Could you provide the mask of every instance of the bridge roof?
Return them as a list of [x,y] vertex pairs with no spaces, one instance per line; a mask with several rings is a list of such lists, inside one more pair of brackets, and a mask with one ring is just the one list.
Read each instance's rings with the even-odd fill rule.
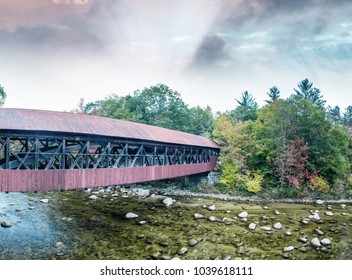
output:
[[211,140],[207,138],[183,132],[163,128],[149,125],[97,116],[72,113],[50,111],[26,109],[0,108],[0,130],[6,130],[29,131],[69,133],[78,134],[95,135],[122,138],[158,142],[195,146],[215,148],[219,148],[219,146]]

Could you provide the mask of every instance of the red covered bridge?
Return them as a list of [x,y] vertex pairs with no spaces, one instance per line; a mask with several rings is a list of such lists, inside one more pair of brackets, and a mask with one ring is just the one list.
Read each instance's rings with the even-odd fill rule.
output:
[[36,110],[0,108],[0,192],[69,189],[133,183],[170,178],[189,175],[211,171],[214,167],[219,153],[219,146],[209,139],[200,136],[153,126],[102,117],[68,113]]

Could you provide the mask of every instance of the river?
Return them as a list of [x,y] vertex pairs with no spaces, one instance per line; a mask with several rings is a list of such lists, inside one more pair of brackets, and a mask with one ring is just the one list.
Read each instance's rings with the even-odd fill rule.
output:
[[[299,260],[352,259],[352,203],[324,203],[320,205],[312,203],[297,203],[238,201],[190,195],[178,195],[162,189],[149,189],[145,192],[138,189],[110,187],[90,190],[81,190],[29,193],[0,193],[0,222],[11,222],[11,227],[0,227],[0,259],[40,259],[44,260],[59,259],[100,259],[136,259],[140,260],[155,259],[187,259],[191,260],[226,259],[245,259],[249,260],[266,259],[277,260],[284,259]],[[167,207],[162,201],[167,197],[173,198],[173,203]],[[134,213],[137,217],[130,219],[125,218],[127,213]],[[312,240],[318,240],[320,244],[312,245]]]

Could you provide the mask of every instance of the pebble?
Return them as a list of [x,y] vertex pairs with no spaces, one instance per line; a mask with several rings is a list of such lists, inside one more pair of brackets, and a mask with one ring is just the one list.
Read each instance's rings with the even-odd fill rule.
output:
[[208,217],[208,220],[211,222],[215,222],[219,220],[215,217],[213,216],[209,216],[211,217]]
[[238,213],[238,217],[243,218],[247,218],[248,217],[248,213],[245,211],[241,212],[239,215]]
[[215,211],[217,209],[215,205],[212,205],[208,207],[208,210],[213,211]]
[[292,236],[292,232],[288,231],[284,233],[288,236]]
[[140,221],[138,223],[139,225],[143,225],[147,223],[145,220]]
[[327,210],[332,210],[332,206],[330,205],[328,205],[327,208]]
[[49,202],[49,199],[41,199],[40,202],[46,204]]
[[342,212],[341,215],[346,216],[348,215],[344,212]]
[[328,210],[325,214],[328,216],[333,216],[334,215],[333,212],[329,211]]
[[9,221],[3,221],[2,223],[1,221],[1,226],[5,228],[8,228],[12,226],[12,223]]
[[324,235],[324,232],[319,229],[315,229],[314,232],[319,235]]
[[222,259],[223,260],[230,260],[233,258],[229,255],[225,255]]
[[282,224],[280,222],[276,222],[278,223],[275,223],[273,227],[275,227],[273,228],[280,230],[278,229],[282,229]]
[[284,249],[284,252],[290,252],[294,250],[296,248],[293,246],[287,246],[289,247],[284,247],[283,251]]
[[265,210],[269,209],[269,207],[265,205],[266,206],[261,207]]
[[196,213],[194,215],[195,220],[196,219],[203,219],[204,217],[202,214]]
[[182,255],[186,253],[188,250],[188,248],[186,247],[182,247],[178,252],[178,254]]
[[320,217],[318,213],[314,213],[314,214],[309,216],[309,219],[317,221],[320,220]]
[[172,198],[168,197],[164,199],[163,202],[167,207],[173,204],[174,202]]
[[198,243],[199,242],[195,239],[191,239],[188,243],[189,248],[190,247],[193,247],[197,245]]
[[132,212],[130,212],[126,214],[125,217],[127,219],[132,219],[137,218],[140,216]]
[[243,222],[247,222],[247,218],[242,218],[241,221]]
[[256,228],[256,224],[255,223],[251,223],[248,228],[251,230],[254,230]]
[[344,209],[346,208],[346,204],[341,204],[341,208]]
[[314,238],[311,240],[311,244],[315,247],[321,247],[321,244],[318,238],[314,237],[316,238]]
[[227,210],[226,213],[229,214],[231,213],[231,210]]
[[327,238],[324,238],[324,239],[320,241],[322,245],[327,246],[327,245],[331,245],[331,241]]
[[92,200],[96,200],[99,198],[95,195],[92,195],[88,197],[90,198],[88,199]]
[[275,212],[275,215],[280,215],[280,212],[277,210],[275,210],[274,214]]

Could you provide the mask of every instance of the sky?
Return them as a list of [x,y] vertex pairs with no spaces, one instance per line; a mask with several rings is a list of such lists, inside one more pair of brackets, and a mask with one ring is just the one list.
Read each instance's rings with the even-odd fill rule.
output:
[[283,99],[292,94],[300,81],[307,78],[318,88],[330,106],[339,106],[343,109],[352,104],[352,0],[147,0],[0,0],[0,82],[8,96],[4,107],[42,109],[59,111],[75,109],[81,97],[87,102],[105,98],[108,94],[127,95],[136,90],[162,83],[179,92],[189,106],[211,106],[214,112],[234,109],[238,98],[247,90],[255,97],[259,105],[263,105],[270,87],[277,86]]

